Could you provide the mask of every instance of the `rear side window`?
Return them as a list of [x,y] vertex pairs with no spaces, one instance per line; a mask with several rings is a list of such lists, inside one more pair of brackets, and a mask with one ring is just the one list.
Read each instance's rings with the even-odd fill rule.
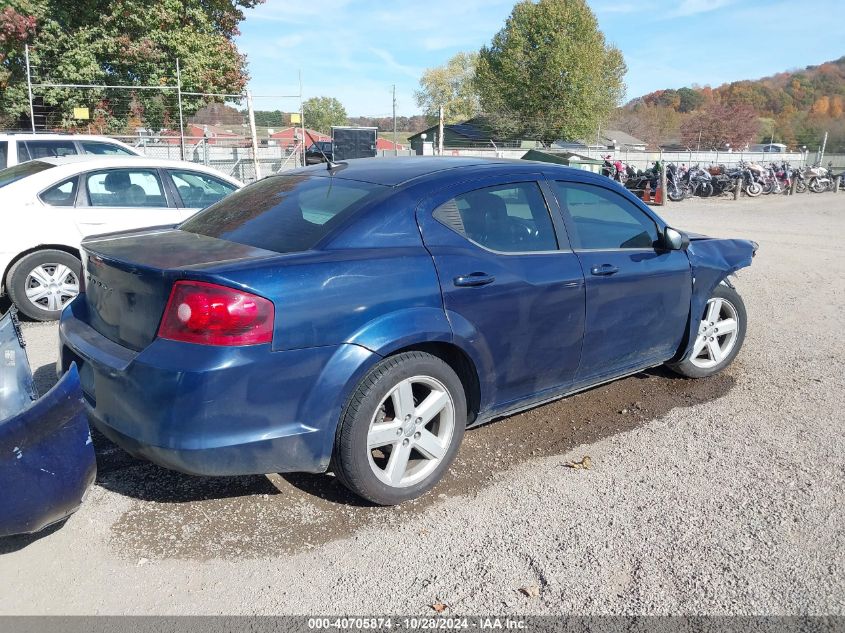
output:
[[276,176],[258,181],[232,194],[193,216],[180,226],[181,230],[235,242],[281,253],[305,251],[312,248],[342,222],[389,188],[374,184],[328,177]]
[[537,183],[525,182],[479,189],[460,195],[437,208],[433,215],[439,221],[475,243],[491,250],[508,253],[547,251],[556,250],[558,246],[551,218],[544,199]]
[[3,187],[31,175],[44,171],[53,167],[51,164],[39,161],[32,161],[18,164],[0,171],[0,187]]
[[0,169],[5,169],[8,164],[8,141],[0,141]]
[[25,145],[28,151],[29,159],[33,160],[41,158],[59,157],[78,154],[76,148],[72,141],[47,140],[39,141],[25,141]]
[[92,141],[80,141],[80,145],[84,154],[103,155],[134,155],[134,153],[118,145],[106,142]]
[[576,248],[587,250],[630,249],[652,249],[658,238],[657,226],[651,218],[629,201],[614,192],[595,186],[556,181],[554,187],[563,211],[571,217],[576,233],[573,240]]

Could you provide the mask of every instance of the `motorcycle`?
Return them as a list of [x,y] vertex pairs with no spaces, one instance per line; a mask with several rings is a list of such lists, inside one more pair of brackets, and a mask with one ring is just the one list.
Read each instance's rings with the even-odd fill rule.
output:
[[832,167],[832,162],[828,164],[827,168],[821,167],[820,163],[816,162],[812,167],[805,169],[804,176],[808,183],[809,190],[815,193],[822,193],[832,187],[832,180],[830,174],[829,168]]

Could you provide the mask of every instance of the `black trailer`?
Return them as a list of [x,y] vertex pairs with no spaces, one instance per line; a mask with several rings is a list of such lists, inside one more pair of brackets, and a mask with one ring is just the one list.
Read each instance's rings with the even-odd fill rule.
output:
[[372,157],[376,156],[377,127],[356,127],[332,126],[333,155],[332,159],[337,162],[349,159]]

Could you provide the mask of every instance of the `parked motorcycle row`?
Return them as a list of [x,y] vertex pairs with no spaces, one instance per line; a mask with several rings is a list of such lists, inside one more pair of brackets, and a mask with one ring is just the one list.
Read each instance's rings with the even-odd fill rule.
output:
[[[845,191],[845,172],[834,175],[832,162],[826,168],[817,163],[811,167],[793,168],[786,162],[765,165],[741,161],[736,165],[728,168],[723,164],[710,166],[706,169],[698,165],[691,166],[670,164],[666,166],[667,196],[671,201],[679,201],[691,197],[709,197],[735,193],[738,180],[742,192],[751,197],[774,194],[789,194],[792,190],[794,181],[796,193],[832,191],[836,185],[836,175],[841,175],[839,187]],[[629,165],[605,157],[602,173],[633,191],[640,192],[650,188],[653,192],[658,186],[661,166],[657,161],[652,168],[645,170],[635,170]]]

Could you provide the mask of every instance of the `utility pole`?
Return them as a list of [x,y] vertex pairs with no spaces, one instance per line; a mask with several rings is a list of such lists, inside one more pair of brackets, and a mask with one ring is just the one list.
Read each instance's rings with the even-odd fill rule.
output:
[[185,141],[183,119],[182,97],[181,80],[180,65],[179,58],[176,58],[177,89],[178,106],[179,114],[180,136],[180,150],[181,160],[185,161]]
[[251,92],[248,89],[246,93],[247,99],[248,115],[252,146],[253,160],[255,180],[259,180],[261,176],[258,152],[257,134],[255,121],[253,101]]
[[439,122],[438,145],[438,154],[442,156],[444,143],[443,139],[444,131],[444,107],[441,105],[439,108]]
[[392,99],[393,113],[393,133],[394,155],[398,157],[397,133],[396,102],[396,87],[393,83]]
[[25,44],[25,53],[26,71],[30,111],[31,123],[31,129],[34,134],[35,131],[34,108],[33,103],[32,86],[30,70],[30,61],[28,44]]
[[700,129],[698,140],[697,148],[697,152],[700,152],[700,146],[702,134],[702,132]]
[[302,75],[301,68],[298,72],[299,82],[299,91],[300,113],[300,121],[302,141],[301,153],[302,155],[302,161],[301,165],[305,167],[305,158],[306,146],[305,135],[304,114],[304,110],[302,96],[303,96],[302,85]]

